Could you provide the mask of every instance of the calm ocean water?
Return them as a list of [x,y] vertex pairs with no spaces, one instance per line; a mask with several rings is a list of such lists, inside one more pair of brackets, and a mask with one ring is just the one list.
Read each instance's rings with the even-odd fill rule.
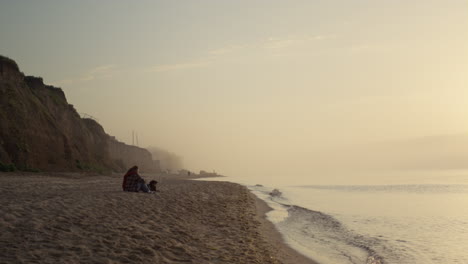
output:
[[[327,178],[277,177],[220,178],[216,180],[237,182],[247,186],[256,195],[268,203],[274,209],[266,215],[276,226],[290,246],[320,263],[346,264],[391,263],[403,264],[468,263],[468,171],[441,171],[437,172],[383,173],[375,177],[349,177],[333,178],[333,182]],[[280,190],[280,195],[270,195],[274,189]]]
[[468,184],[404,184],[400,185],[302,185],[277,188],[282,195],[270,195],[273,186],[248,186],[256,195],[267,202],[274,210],[269,213],[268,217],[274,223],[290,245],[300,252],[322,263],[468,263]]

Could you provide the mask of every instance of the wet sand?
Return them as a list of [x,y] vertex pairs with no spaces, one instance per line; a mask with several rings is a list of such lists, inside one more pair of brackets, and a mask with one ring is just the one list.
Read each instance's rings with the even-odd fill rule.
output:
[[[237,184],[225,182],[207,182],[165,178],[158,186],[160,191],[154,194],[121,192],[121,176],[86,176],[75,174],[57,175],[0,173],[0,201],[2,214],[0,216],[0,263],[292,263],[299,264],[314,263],[285,245],[280,235],[271,223],[266,220],[264,214],[269,209],[264,202],[256,198],[244,187]],[[159,178],[142,175],[147,181]]]

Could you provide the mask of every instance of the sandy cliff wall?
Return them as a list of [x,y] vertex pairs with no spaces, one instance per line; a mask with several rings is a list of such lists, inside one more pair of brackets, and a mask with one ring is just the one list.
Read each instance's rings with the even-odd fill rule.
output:
[[64,93],[61,89],[44,84],[41,78],[23,75],[13,60],[0,56],[0,162],[4,164],[14,164],[19,168],[35,168],[48,171],[101,170],[123,171],[130,165],[138,164],[143,170],[152,171],[158,170],[157,162],[153,161],[150,153],[145,149],[129,146],[116,140],[105,133],[104,129],[94,120],[81,118],[72,105],[68,104]]
[[130,146],[118,141],[113,138],[108,139],[109,148],[109,152],[112,159],[117,161],[119,165],[124,168],[128,168],[137,164],[142,171],[153,171],[158,172],[161,170],[159,160],[153,160],[152,154],[148,150],[144,149],[134,146]]

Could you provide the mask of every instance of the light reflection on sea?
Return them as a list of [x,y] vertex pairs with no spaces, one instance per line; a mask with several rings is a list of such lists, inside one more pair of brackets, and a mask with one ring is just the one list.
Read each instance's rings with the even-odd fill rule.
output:
[[[319,177],[301,177],[287,176],[280,178],[270,177],[267,181],[262,177],[237,178],[231,177],[222,179],[245,184],[260,198],[266,201],[275,210],[268,214],[269,219],[274,223],[290,245],[297,250],[321,263],[372,263],[376,259],[388,263],[430,263],[468,263],[468,252],[465,247],[468,239],[468,171],[436,171],[430,172],[412,171],[397,173],[383,173],[369,180],[369,176],[357,177],[335,177],[329,181]],[[282,192],[282,196],[272,198],[269,194],[275,187]],[[254,186],[260,183],[264,186]]]
[[294,205],[312,210],[314,212],[290,212],[290,218],[281,222],[277,222],[277,226],[292,246],[303,253],[323,263],[366,263],[370,254],[375,254],[383,259],[384,263],[468,263],[468,255],[465,244],[468,240],[468,185],[436,185],[429,185],[327,186],[298,186],[281,188],[284,197],[279,200],[272,199],[283,204]]

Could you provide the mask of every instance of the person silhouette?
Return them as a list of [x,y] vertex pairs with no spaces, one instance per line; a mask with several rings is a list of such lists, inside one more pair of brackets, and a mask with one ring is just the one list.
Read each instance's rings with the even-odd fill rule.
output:
[[138,173],[139,169],[138,166],[132,166],[127,172],[124,176],[123,179],[122,187],[123,191],[133,192],[137,192],[141,191],[149,193],[151,192],[150,190],[146,184],[144,179],[140,177]]

